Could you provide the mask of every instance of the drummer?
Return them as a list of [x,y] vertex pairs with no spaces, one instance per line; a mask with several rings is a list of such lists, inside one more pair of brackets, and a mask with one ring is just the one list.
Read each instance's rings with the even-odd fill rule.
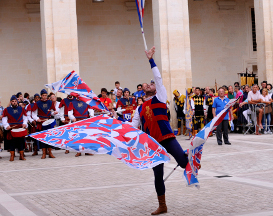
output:
[[[72,101],[69,106],[68,111],[68,116],[72,123],[73,122],[74,122],[86,119],[89,117],[93,117],[94,115],[94,111],[89,105],[82,101],[77,98],[76,100],[72,100]],[[74,156],[77,157],[81,156],[81,153],[79,152]],[[92,155],[94,154],[86,153],[84,154],[87,155]]]
[[[62,99],[61,103],[60,101],[59,109],[61,124],[62,125],[68,124],[70,121],[69,117],[68,116],[68,109],[70,104],[73,100],[77,100],[71,95],[68,95],[67,98]],[[67,150],[66,149],[65,154],[68,154],[69,152],[69,150]]]
[[[47,91],[44,89],[42,89],[41,92],[41,100],[38,100],[34,105],[32,109],[32,117],[37,123],[37,131],[42,131],[42,123],[50,119],[51,115],[55,111],[56,111],[54,104],[49,100],[47,98]],[[50,146],[46,144],[41,142],[40,146],[41,146],[43,153],[41,159],[45,159],[46,157],[47,150],[48,148],[48,152],[49,158],[55,158],[52,153],[51,148]]]
[[18,106],[18,102],[17,97],[13,95],[10,100],[11,106],[8,107],[4,109],[3,114],[2,122],[5,130],[7,131],[7,140],[9,143],[11,156],[10,157],[10,161],[14,161],[15,152],[15,148],[19,148],[18,149],[20,153],[20,160],[26,160],[24,157],[24,153],[25,137],[16,138],[12,137],[11,133],[11,129],[20,128],[27,128],[27,116],[25,111],[22,107]]

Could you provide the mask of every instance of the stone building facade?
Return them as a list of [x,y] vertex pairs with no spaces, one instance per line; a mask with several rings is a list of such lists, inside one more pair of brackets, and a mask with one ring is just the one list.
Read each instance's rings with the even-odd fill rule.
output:
[[[45,84],[60,80],[70,71],[75,70],[96,93],[100,93],[100,88],[105,87],[109,90],[114,88],[114,82],[119,80],[122,87],[128,87],[133,93],[139,83],[147,82],[153,77],[144,53],[144,48],[137,15],[133,0],[105,0],[99,4],[89,0],[0,0],[0,7],[0,93],[2,105],[6,105],[11,95],[19,91],[28,92],[32,95],[40,91]],[[186,88],[193,86],[203,87],[207,86],[214,87],[215,79],[219,85],[229,85],[239,80],[238,73],[244,72],[246,68],[250,71],[256,73],[259,81],[266,80],[273,83],[272,26],[272,11],[273,2],[269,0],[146,0],[144,20],[144,29],[148,47],[155,45],[157,50],[155,58],[163,77],[164,84],[167,89],[169,100],[172,101],[172,90],[177,89],[184,94]]]

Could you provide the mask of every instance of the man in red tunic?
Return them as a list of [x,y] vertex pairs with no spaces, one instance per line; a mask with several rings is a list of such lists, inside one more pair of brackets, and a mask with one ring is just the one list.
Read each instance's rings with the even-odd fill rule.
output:
[[[74,100],[76,100],[73,96],[69,95],[68,94],[67,98],[62,99],[61,103],[60,101],[59,109],[61,124],[62,125],[68,124],[70,121],[69,117],[68,116],[68,111],[70,103]],[[68,154],[69,152],[69,150],[67,150],[66,149],[65,154]]]
[[[82,101],[77,98],[77,99],[72,101],[69,106],[68,111],[68,116],[72,123],[73,122],[74,122],[86,119],[94,116],[94,111],[91,107],[91,106]],[[74,156],[77,157],[81,156],[81,152],[76,152],[78,153]],[[92,155],[94,154],[86,153],[84,154],[87,155]]]
[[[137,129],[142,124],[142,130],[154,138],[173,156],[180,167],[185,168],[188,162],[188,159],[182,148],[176,139],[171,128],[168,120],[166,103],[167,99],[167,93],[162,81],[160,73],[152,57],[156,51],[154,46],[150,51],[145,51],[150,63],[154,77],[154,81],[149,84],[145,83],[143,86],[144,93],[146,94],[146,99],[144,103],[136,110],[131,124]],[[155,187],[158,197],[159,206],[156,211],[153,212],[152,215],[156,215],[167,212],[167,208],[165,198],[165,187],[163,178],[164,170],[164,165],[163,163],[153,168],[155,179]]]
[[[51,112],[56,111],[54,104],[49,100],[47,98],[47,92],[44,88],[42,91],[41,89],[41,100],[38,100],[34,105],[32,109],[32,117],[37,123],[37,129],[38,131],[42,131],[42,123],[51,118]],[[43,154],[41,158],[41,159],[45,159],[47,150],[48,148],[48,152],[49,158],[55,158],[52,153],[51,151],[51,147],[48,145],[44,143],[40,142],[42,148]]]
[[10,152],[11,156],[10,157],[10,161],[14,161],[15,152],[15,148],[19,148],[18,149],[20,153],[20,160],[25,160],[24,155],[25,137],[20,137],[18,138],[12,137],[11,133],[11,129],[16,128],[27,128],[27,120],[28,122],[27,115],[25,109],[20,106],[18,106],[18,102],[17,97],[13,95],[10,100],[11,104],[10,106],[4,109],[3,114],[2,122],[5,130],[7,130],[7,139],[10,145]]

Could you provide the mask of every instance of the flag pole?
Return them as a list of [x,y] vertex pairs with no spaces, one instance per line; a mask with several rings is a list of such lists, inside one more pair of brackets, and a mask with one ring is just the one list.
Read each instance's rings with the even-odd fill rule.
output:
[[179,165],[177,163],[177,165],[170,173],[164,180],[165,183],[167,180],[177,168]]
[[141,28],[143,38],[145,50],[147,51],[148,49],[147,50],[147,45],[145,37],[143,28]]

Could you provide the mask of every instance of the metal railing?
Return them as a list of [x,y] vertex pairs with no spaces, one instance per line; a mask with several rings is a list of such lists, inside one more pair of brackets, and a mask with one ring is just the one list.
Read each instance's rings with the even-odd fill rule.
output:
[[[235,124],[235,127],[242,127],[244,135],[245,135],[250,132],[255,133],[255,130],[257,126],[257,108],[262,109],[263,109],[263,120],[265,123],[263,126],[263,127],[266,132],[268,128],[272,127],[271,122],[267,122],[266,113],[265,114],[266,104],[262,103],[257,103],[259,104],[249,104],[245,105],[241,108],[237,110],[236,114],[238,118],[237,124]],[[245,117],[243,114],[245,111],[247,114],[247,118],[249,118],[251,123],[250,125],[249,122]],[[272,104],[268,105],[271,106],[272,106]],[[271,113],[268,114],[271,115]],[[244,119],[245,121],[242,120]]]

